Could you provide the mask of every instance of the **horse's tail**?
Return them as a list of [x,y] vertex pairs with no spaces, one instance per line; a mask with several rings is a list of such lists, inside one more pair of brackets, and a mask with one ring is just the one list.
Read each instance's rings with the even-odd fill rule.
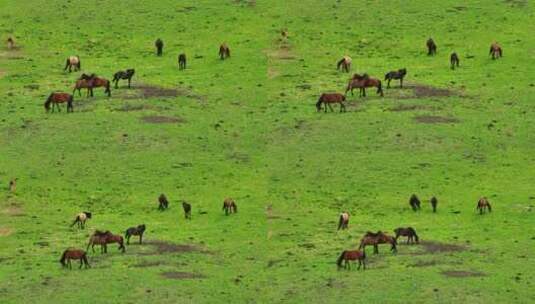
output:
[[65,250],[62,255],[60,259],[60,262],[64,267],[65,263],[65,262],[67,250]]
[[344,249],[341,254],[337,260],[336,264],[337,264],[338,267],[342,267],[342,263],[344,256],[346,252]]

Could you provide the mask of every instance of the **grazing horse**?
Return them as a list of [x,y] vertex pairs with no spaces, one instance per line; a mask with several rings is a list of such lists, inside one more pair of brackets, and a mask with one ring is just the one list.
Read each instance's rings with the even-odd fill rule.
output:
[[11,179],[9,183],[9,191],[13,193],[16,191],[16,184],[17,178],[13,178],[15,179]]
[[187,219],[191,219],[191,204],[190,204],[183,200],[182,205],[184,212],[186,220]]
[[365,89],[368,87],[377,87],[377,92],[380,96],[384,96],[383,94],[382,85],[381,81],[375,78],[368,77],[368,74],[358,75],[360,74],[354,74],[350,80],[346,89],[345,93],[346,95],[349,90],[353,96],[353,89],[358,88],[360,89],[359,93],[359,97],[366,97],[366,93]]
[[72,55],[74,56],[69,56],[66,61],[66,65],[65,66],[64,71],[68,69],[69,72],[71,72],[73,67],[74,69],[74,71],[80,71],[81,67],[81,61],[78,55]]
[[92,216],[91,212],[82,212],[78,214],[75,219],[71,225],[71,227],[75,225],[76,224],[78,224],[78,228],[80,229],[84,229],[85,227],[85,223],[87,220],[92,218]]
[[90,245],[94,253],[94,245],[101,245],[101,253],[107,253],[107,244],[114,243],[118,243],[119,245],[118,249],[124,253],[125,251],[124,240],[122,236],[113,234],[109,231],[101,232],[103,231],[96,230],[94,234],[90,238],[86,250],[89,250]]
[[85,265],[85,268],[90,268],[87,257],[87,253],[84,251],[79,249],[69,248],[63,252],[60,261],[63,267],[69,267],[69,269],[72,269],[71,261],[72,259],[76,259],[80,260],[80,264],[79,268],[82,268],[83,265]]
[[105,88],[105,92],[110,98],[111,96],[110,81],[106,79],[98,77],[94,74],[88,75],[84,73],[76,82],[73,91],[73,95],[77,89],[79,93],[79,96],[81,96],[80,90],[85,87],[88,91],[88,96],[94,97],[93,88],[103,87]]
[[132,87],[131,86],[131,80],[135,73],[135,69],[128,69],[125,71],[120,71],[116,72],[113,76],[113,80],[111,81],[115,82],[115,87],[117,90],[118,86],[118,83],[120,79],[127,79],[128,81],[128,88]]
[[347,56],[344,56],[342,59],[337,62],[337,70],[339,70],[341,65],[342,68],[342,71],[349,72],[349,71],[351,67],[352,60],[351,57]]
[[432,38],[429,38],[426,43],[426,44],[428,51],[429,52],[426,54],[431,56],[436,54],[437,48],[437,47],[435,43]]
[[219,52],[220,59],[223,60],[227,58],[230,58],[230,50],[227,44],[225,43],[224,43],[220,45]]
[[349,213],[347,212],[343,212],[340,214],[339,221],[338,230],[342,229],[343,230],[348,228],[349,220]]
[[412,227],[402,228],[401,227],[394,230],[395,234],[395,239],[397,243],[397,239],[401,236],[406,236],[407,238],[407,244],[414,243],[414,242],[418,243],[419,241],[418,235],[417,235],[415,230]]
[[385,75],[385,81],[387,81],[387,88],[390,88],[390,83],[392,79],[399,79],[400,81],[400,88],[404,87],[403,86],[403,80],[407,73],[407,72],[406,68],[402,68],[397,71],[391,71],[386,74]]
[[420,210],[420,205],[421,203],[417,196],[414,194],[412,194],[409,200],[409,204],[414,212]]
[[73,112],[73,97],[71,94],[60,92],[55,92],[50,94],[46,101],[45,100],[44,106],[47,112],[51,111],[50,110],[50,106],[52,103],[52,112],[54,112],[54,107],[55,105],[60,113],[61,109],[59,105],[61,103],[67,103],[67,112]]
[[457,68],[458,67],[460,62],[459,58],[456,52],[453,52],[450,56],[450,61],[451,69],[454,70],[456,65]]
[[127,242],[127,245],[129,245],[130,236],[135,235],[139,236],[139,244],[142,244],[142,240],[145,229],[146,231],[146,227],[143,223],[142,225],[138,225],[137,227],[131,227],[127,229],[125,233],[125,237]]
[[490,203],[486,197],[483,197],[479,199],[477,203],[477,208],[475,209],[479,210],[480,214],[483,214],[486,208],[490,213],[492,211]]
[[357,270],[360,270],[361,266],[363,266],[363,270],[367,269],[365,263],[366,255],[364,250],[356,250],[352,251],[344,250],[341,254],[337,260],[337,265],[339,270],[342,266],[342,261],[344,261],[345,262],[344,267],[346,269],[350,269],[350,261],[358,261],[358,266]]
[[499,58],[503,56],[503,54],[501,46],[496,42],[495,42],[491,44],[490,48],[489,55],[492,55],[492,58],[493,60]]
[[232,213],[237,213],[237,206],[235,202],[232,198],[226,198],[224,201],[222,210],[226,211],[225,212],[225,215],[228,215]]
[[15,45],[14,44],[14,39],[13,41],[12,37],[9,37],[7,40],[7,47],[9,50],[13,49]]
[[181,53],[180,55],[179,53],[178,60],[179,66],[179,70],[183,70],[186,69],[186,64],[187,60],[186,59],[186,55],[185,53]]
[[169,203],[165,195],[163,194],[161,194],[158,199],[159,205],[158,209],[162,211],[168,208],[169,204]]
[[329,107],[331,111],[333,113],[333,109],[331,105],[333,103],[339,103],[340,105],[340,112],[346,112],[346,108],[343,102],[347,99],[346,98],[343,94],[337,93],[323,93],[318,100],[316,104],[317,111],[319,112],[321,109],[321,105],[324,104],[324,112],[327,112],[327,107]]
[[433,211],[433,213],[436,213],[436,207],[437,209],[438,202],[437,198],[433,196],[430,201]]
[[157,50],[157,56],[162,56],[163,52],[164,43],[163,42],[159,37],[155,42],[155,46]]
[[382,231],[377,231],[379,232],[375,233],[368,231],[361,240],[359,247],[359,249],[363,249],[364,252],[367,245],[373,245],[374,247],[374,254],[378,254],[379,253],[378,249],[378,245],[381,244],[387,244],[387,243],[391,244],[391,251],[396,254],[397,250],[396,246],[397,244],[396,239],[383,233]]

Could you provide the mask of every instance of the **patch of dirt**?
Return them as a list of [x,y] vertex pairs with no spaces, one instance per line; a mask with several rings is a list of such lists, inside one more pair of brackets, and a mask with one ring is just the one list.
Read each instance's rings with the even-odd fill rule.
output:
[[411,111],[420,110],[424,110],[428,108],[428,107],[421,105],[412,105],[400,104],[396,106],[388,109],[388,111],[396,112]]
[[417,84],[415,85],[407,86],[407,88],[412,88],[414,96],[417,98],[441,97],[447,97],[457,95],[452,91],[448,89],[436,88],[431,86],[425,85]]
[[143,243],[150,246],[154,248],[154,252],[142,253],[142,255],[151,255],[155,254],[159,255],[161,254],[178,253],[182,253],[197,252],[206,253],[202,249],[194,245],[176,244],[164,241],[158,240],[152,240]]
[[447,117],[428,115],[422,115],[420,116],[416,116],[413,118],[416,122],[421,123],[429,124],[450,123],[457,123],[460,121],[456,118],[452,117]]
[[165,88],[157,86],[151,85],[143,84],[135,87],[137,94],[135,94],[123,97],[125,99],[140,99],[159,98],[170,98],[182,96],[199,100],[203,100],[202,96],[194,94],[190,90],[183,88]]
[[151,105],[143,104],[136,105],[125,103],[127,104],[124,104],[120,107],[119,108],[115,108],[114,111],[124,112],[139,111],[154,109],[155,107]]
[[13,229],[12,229],[8,227],[0,227],[0,237],[3,237],[11,235],[13,233]]
[[466,250],[468,248],[464,245],[450,244],[431,241],[421,241],[420,244],[424,249],[425,253],[429,253],[433,254],[435,253],[454,252],[458,252]]
[[486,276],[486,274],[482,272],[476,271],[444,271],[440,272],[445,276],[450,277],[462,278],[463,277],[481,277]]
[[185,272],[177,272],[171,271],[173,272],[165,272],[161,273],[161,276],[168,279],[176,279],[180,280],[185,279],[202,279],[207,277],[205,275]]
[[12,205],[2,210],[2,214],[4,214],[10,216],[24,216],[26,215],[21,207],[17,205]]
[[183,123],[186,121],[182,118],[175,117],[161,116],[155,115],[151,115],[149,116],[144,116],[140,118],[143,122],[148,123],[156,124],[175,123]]

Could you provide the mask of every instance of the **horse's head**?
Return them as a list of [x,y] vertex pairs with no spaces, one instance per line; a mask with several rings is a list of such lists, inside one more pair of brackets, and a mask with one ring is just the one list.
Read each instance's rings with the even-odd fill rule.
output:
[[145,224],[140,224],[142,225],[138,225],[137,229],[140,231],[144,231],[146,228]]
[[89,220],[92,216],[91,212],[83,212],[86,216]]

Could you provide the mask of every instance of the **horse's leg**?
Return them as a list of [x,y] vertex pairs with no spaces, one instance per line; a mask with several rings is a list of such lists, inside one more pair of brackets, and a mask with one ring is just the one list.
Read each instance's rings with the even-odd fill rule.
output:
[[83,265],[83,259],[84,258],[80,257],[80,264],[79,269],[81,269]]
[[358,265],[357,270],[360,270],[362,263],[362,262],[359,258],[358,261]]
[[142,240],[143,234],[140,234],[139,239],[139,244],[142,244]]
[[388,78],[387,83],[387,89],[391,87],[390,86],[391,78]]
[[330,103],[328,103],[326,104],[330,107],[329,108],[331,111],[332,113],[334,111]]

